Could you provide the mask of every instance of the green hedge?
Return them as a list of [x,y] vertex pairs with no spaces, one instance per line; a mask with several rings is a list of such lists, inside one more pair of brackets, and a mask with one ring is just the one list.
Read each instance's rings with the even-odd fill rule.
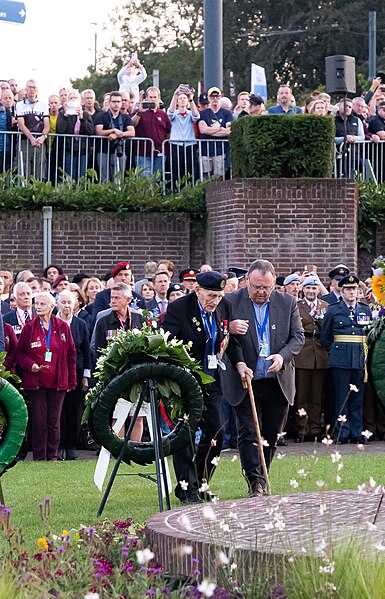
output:
[[171,194],[164,193],[161,185],[157,183],[155,175],[147,178],[139,175],[139,170],[128,172],[121,184],[117,183],[107,182],[100,184],[91,176],[86,178],[77,185],[69,177],[65,177],[64,181],[56,186],[36,180],[29,182],[21,181],[17,176],[10,180],[8,174],[0,176],[0,210],[29,210],[40,209],[44,206],[51,206],[57,211],[75,210],[84,211],[118,212],[118,213],[143,211],[150,212],[189,212],[195,220],[202,220],[205,216],[205,189],[206,183],[198,183],[193,187],[187,184],[179,193]]
[[310,178],[330,178],[332,174],[335,130],[333,117],[323,117],[311,115],[298,115],[294,116],[278,115],[269,116],[243,117],[232,123],[232,132],[230,137],[233,169],[233,177],[252,178]]

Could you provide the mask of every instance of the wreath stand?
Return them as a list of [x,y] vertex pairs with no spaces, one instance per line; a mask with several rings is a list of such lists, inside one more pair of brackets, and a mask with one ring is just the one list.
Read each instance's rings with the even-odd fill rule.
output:
[[160,512],[164,512],[163,495],[164,494],[167,511],[171,508],[168,488],[166,466],[164,451],[162,441],[162,436],[159,407],[157,403],[157,392],[154,378],[149,377],[146,381],[146,387],[142,392],[138,401],[118,457],[117,458],[101,502],[97,515],[101,516],[108,498],[110,492],[127,448],[131,433],[137,420],[139,412],[144,400],[144,396],[147,395],[149,401],[153,433],[153,440],[155,455],[156,477],[150,474],[138,473],[140,474],[119,474],[119,476],[138,476],[148,479],[157,484],[158,499]]

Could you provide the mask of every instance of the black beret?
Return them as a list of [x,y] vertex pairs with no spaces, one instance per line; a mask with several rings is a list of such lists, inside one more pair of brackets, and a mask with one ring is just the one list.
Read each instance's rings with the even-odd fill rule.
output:
[[216,271],[210,271],[206,272],[198,273],[196,277],[197,282],[200,287],[207,290],[216,291],[223,291],[227,280],[227,276]]
[[186,291],[184,286],[180,284],[176,283],[178,284],[174,284],[170,285],[167,291],[167,300],[169,300],[169,298],[172,292],[176,291],[180,291],[184,293]]

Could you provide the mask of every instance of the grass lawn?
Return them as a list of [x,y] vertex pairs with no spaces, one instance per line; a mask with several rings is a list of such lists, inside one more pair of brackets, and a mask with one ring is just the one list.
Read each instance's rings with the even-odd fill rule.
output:
[[[80,524],[91,526],[98,520],[97,512],[102,496],[92,481],[96,460],[79,460],[75,462],[21,462],[4,475],[1,480],[7,508],[12,508],[11,522],[14,528],[22,527],[27,547],[36,549],[36,539],[50,531],[60,535],[64,529],[78,528]],[[344,465],[339,474],[342,480],[340,484],[336,484],[337,464],[332,462],[330,455],[326,456],[286,457],[274,460],[271,471],[271,485],[273,494],[318,491],[317,481],[325,481],[324,489],[354,489],[360,484],[368,481],[370,476],[379,484],[385,485],[385,455],[358,453],[345,456],[339,461]],[[145,522],[148,517],[158,512],[157,490],[155,484],[137,476],[123,477],[118,475],[103,513],[103,518],[122,520],[132,516],[136,522]],[[231,457],[224,452],[212,482],[211,489],[222,499],[239,499],[247,496],[247,486],[242,476],[239,460],[231,461]],[[41,521],[38,505],[46,496],[52,499],[51,515],[47,521]],[[154,468],[123,465],[119,473],[154,472]],[[295,491],[290,485],[290,479],[296,479],[300,486]],[[171,495],[172,508],[180,505],[175,496]],[[296,472],[302,468],[307,475],[304,479]],[[334,446],[330,453],[336,451]]]

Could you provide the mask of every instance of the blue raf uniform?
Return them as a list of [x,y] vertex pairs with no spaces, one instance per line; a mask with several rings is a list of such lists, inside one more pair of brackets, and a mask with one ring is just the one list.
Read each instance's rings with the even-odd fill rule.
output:
[[[321,331],[321,343],[329,353],[329,366],[331,370],[335,397],[335,432],[341,443],[347,443],[349,439],[354,442],[362,442],[362,420],[364,389],[364,379],[366,356],[366,345],[365,328],[369,323],[371,316],[371,312],[368,306],[356,301],[350,307],[342,297],[341,301],[330,306],[324,319]],[[359,280],[355,275],[350,274],[342,278],[339,283],[340,288],[357,288]],[[350,391],[350,385],[354,385],[358,388],[358,392]],[[346,422],[338,422],[339,416],[346,416]]]

